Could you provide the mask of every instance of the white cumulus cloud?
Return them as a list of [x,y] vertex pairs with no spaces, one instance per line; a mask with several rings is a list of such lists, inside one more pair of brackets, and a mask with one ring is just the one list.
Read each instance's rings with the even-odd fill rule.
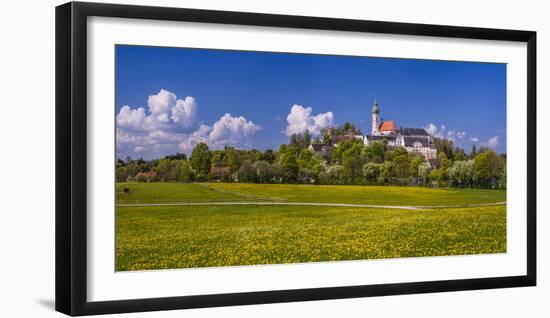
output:
[[171,113],[171,118],[175,123],[180,125],[185,128],[191,127],[194,123],[196,118],[197,112],[197,103],[193,97],[188,96],[184,99],[177,100],[175,105],[171,109],[172,115]]
[[236,144],[240,140],[244,139],[252,135],[262,128],[251,121],[247,121],[245,117],[242,116],[238,117],[232,117],[230,113],[226,113],[214,124],[212,130],[209,135],[210,141],[212,142],[228,144]]
[[451,130],[447,132],[447,139],[454,141],[457,139],[462,139],[465,137],[466,133],[465,131],[457,131]]
[[124,105],[120,110],[116,118],[116,122],[118,127],[130,129],[141,129],[143,125],[144,121],[146,117],[145,113],[145,109],[141,107],[137,109],[131,109],[128,105]]
[[499,144],[499,138],[498,136],[494,136],[489,139],[487,143],[487,146],[491,148],[496,148]]
[[181,151],[190,152],[195,145],[200,142],[205,142],[213,149],[220,149],[227,145],[238,147],[247,147],[251,145],[250,137],[263,128],[242,116],[233,117],[229,112],[225,114],[211,126],[203,123],[198,124],[198,104],[194,97],[190,96],[180,99],[173,93],[162,88],[157,94],[150,95],[147,100],[148,109],[141,107],[134,109],[127,105],[122,107],[116,117],[116,140],[117,152],[121,158],[128,155],[149,158],[156,158]]
[[157,94],[148,96],[148,106],[149,114],[146,114],[146,110],[142,107],[134,109],[127,105],[122,107],[116,117],[117,127],[124,129],[140,130],[147,131],[172,129],[173,130],[188,130],[194,128],[196,121],[198,108],[195,99],[189,95],[184,99],[178,99],[175,94],[162,88]]
[[154,115],[157,115],[166,113],[175,105],[177,98],[175,94],[166,90],[162,89],[155,95],[150,95],[148,98],[148,105],[150,113]]
[[437,126],[436,124],[430,123],[424,127],[428,134],[434,137],[441,138],[445,138],[452,141],[460,140],[465,138],[467,132],[463,131],[449,130],[447,132],[447,127],[444,125]]
[[134,148],[134,152],[139,153],[140,153],[146,150],[146,148],[142,146],[137,146]]
[[455,138],[456,132],[452,130],[450,131],[448,131],[447,134],[447,139],[451,140],[455,140]]
[[[122,107],[116,116],[116,131],[117,151],[121,157],[128,155],[155,158],[180,151],[189,153],[198,142],[206,142],[211,149],[220,149],[228,145],[240,148],[246,148],[251,146],[250,138],[263,128],[243,116],[236,116],[226,113],[211,125],[199,122],[197,100],[191,96],[180,99],[173,93],[162,88],[158,93],[148,96],[147,107],[141,107],[133,108],[127,104]],[[314,114],[312,108],[294,104],[286,117],[287,125],[283,132],[288,136],[307,131],[314,136],[319,135],[322,128],[334,126],[334,116],[332,112]],[[429,134],[435,137],[445,138],[459,142],[466,137],[466,131],[448,130],[446,126],[431,123],[424,127]],[[495,148],[499,146],[499,136],[495,136],[480,144]],[[478,137],[472,136],[469,140],[474,143],[481,142]]]
[[208,144],[208,135],[212,129],[211,127],[207,125],[201,124],[197,130],[185,136],[179,144],[178,147],[179,151],[186,153],[190,153],[195,146],[197,144],[201,142]]
[[253,135],[263,128],[248,120],[244,116],[234,117],[227,113],[214,123],[212,127],[207,125],[201,124],[199,128],[192,133],[185,136],[178,146],[180,151],[185,152],[191,151],[196,144],[203,142],[213,149],[220,149],[226,146],[230,146],[245,147],[250,146],[249,137]]
[[331,126],[333,125],[334,117],[332,112],[320,113],[316,115],[312,115],[312,107],[304,107],[300,105],[294,104],[291,109],[287,117],[287,126],[284,132],[287,136],[291,136],[292,134],[303,133],[307,130],[311,135],[319,135],[322,128]]
[[445,125],[440,125],[439,127],[436,125],[432,123],[431,123],[424,127],[424,128],[428,134],[434,137],[443,138],[445,137],[445,133],[446,127]]

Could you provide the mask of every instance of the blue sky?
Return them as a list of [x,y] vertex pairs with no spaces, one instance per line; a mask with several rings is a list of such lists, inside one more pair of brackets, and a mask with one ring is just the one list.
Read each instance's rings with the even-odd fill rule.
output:
[[117,157],[129,156],[150,159],[179,151],[188,152],[199,141],[207,142],[213,148],[219,148],[228,143],[239,148],[277,149],[280,144],[287,142],[289,133],[305,129],[315,133],[324,125],[352,122],[365,133],[370,131],[371,108],[374,96],[378,99],[381,117],[386,120],[395,120],[400,127],[426,127],[430,133],[449,138],[469,152],[473,144],[490,147],[500,152],[506,152],[506,64],[380,58],[174,48],[116,45],[116,85]]

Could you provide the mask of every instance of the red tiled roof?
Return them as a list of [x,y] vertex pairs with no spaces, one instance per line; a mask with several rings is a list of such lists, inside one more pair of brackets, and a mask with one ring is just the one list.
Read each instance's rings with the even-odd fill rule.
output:
[[386,131],[397,131],[397,128],[393,120],[389,120],[391,121],[385,121],[381,123],[379,129],[381,132]]
[[141,172],[136,175],[137,176],[152,177],[156,177],[157,175],[158,174],[154,171],[148,171],[146,172]]
[[229,167],[211,167],[210,173],[215,176],[223,176],[229,173]]

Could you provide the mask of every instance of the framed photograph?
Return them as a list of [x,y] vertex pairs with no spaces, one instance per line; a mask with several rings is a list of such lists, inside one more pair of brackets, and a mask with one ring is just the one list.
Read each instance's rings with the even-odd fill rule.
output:
[[56,7],[56,309],[68,316],[423,293],[526,286],[536,285],[536,32],[526,31],[170,8],[72,2]]

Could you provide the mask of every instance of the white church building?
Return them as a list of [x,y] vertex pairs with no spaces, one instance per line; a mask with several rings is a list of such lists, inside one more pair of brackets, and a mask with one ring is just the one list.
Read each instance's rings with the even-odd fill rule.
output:
[[380,109],[377,101],[375,98],[372,109],[372,125],[371,134],[362,136],[365,145],[369,145],[373,142],[386,142],[388,147],[403,147],[409,152],[422,154],[426,160],[435,159],[437,155],[432,136],[429,135],[424,128],[398,128],[394,120],[390,120],[388,121],[380,120]]
[[380,119],[380,109],[377,101],[375,98],[372,109],[372,126],[370,135],[365,135],[358,129],[347,131],[342,135],[331,135],[332,144],[328,145],[324,144],[311,144],[309,149],[314,152],[325,157],[330,156],[331,151],[341,142],[354,138],[362,140],[367,147],[374,142],[385,143],[388,148],[404,147],[410,153],[419,153],[431,164],[437,155],[437,151],[434,145],[433,137],[429,135],[424,128],[398,128],[394,120],[385,121]]

